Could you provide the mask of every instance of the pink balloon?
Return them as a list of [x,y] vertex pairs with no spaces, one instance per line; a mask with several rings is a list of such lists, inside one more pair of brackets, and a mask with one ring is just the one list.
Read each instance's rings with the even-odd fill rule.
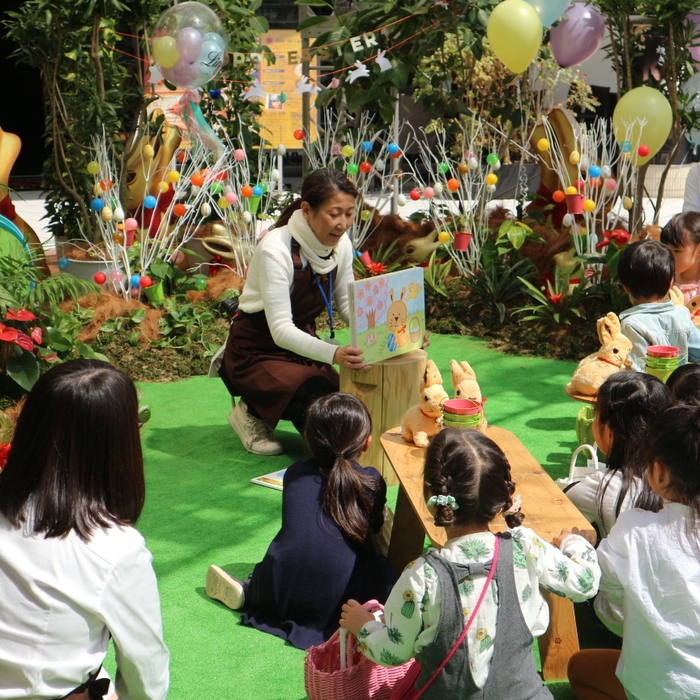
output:
[[431,199],[435,196],[434,189],[431,187],[427,187],[423,190],[423,194],[426,199]]
[[563,68],[568,68],[583,62],[595,53],[604,38],[605,30],[605,22],[603,17],[593,6],[582,3],[576,3],[569,6],[565,13],[568,18],[562,21],[555,27],[550,30],[550,40],[553,53],[558,64]]
[[[694,11],[687,16],[687,19],[695,25],[695,29],[694,33],[700,33],[700,27],[700,12]],[[689,50],[693,59],[698,63],[700,63],[700,46],[695,46],[689,47]]]
[[190,64],[181,60],[169,71],[172,75],[172,82],[179,87],[187,87],[196,81],[199,76],[199,69],[197,64]]
[[240,161],[241,161],[245,160],[246,156],[246,155],[244,150],[239,148],[235,150],[233,155],[234,155],[235,160]]
[[614,191],[617,187],[617,183],[615,179],[613,178],[608,178],[605,182],[605,186],[606,190],[610,191]]
[[176,46],[179,54],[185,63],[194,63],[198,58],[202,49],[203,42],[203,38],[200,32],[195,29],[190,27],[186,27],[177,31],[176,38]]
[[229,192],[225,194],[225,199],[228,204],[231,205],[235,204],[238,200],[238,196],[233,192]]
[[123,278],[123,274],[121,270],[114,270],[110,272],[110,277],[111,281],[115,283],[119,283]]
[[125,231],[135,231],[138,227],[138,221],[134,218],[127,218],[124,223],[124,227]]

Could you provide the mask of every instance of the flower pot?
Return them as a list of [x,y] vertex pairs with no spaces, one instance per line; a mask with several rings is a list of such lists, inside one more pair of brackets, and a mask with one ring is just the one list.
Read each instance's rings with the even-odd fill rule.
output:
[[656,346],[647,346],[647,357],[664,358],[677,358],[679,353],[679,348],[675,346],[656,345]]
[[133,244],[135,239],[136,231],[137,230],[128,230],[125,235],[126,243],[126,247],[131,247]]
[[150,302],[162,302],[165,298],[163,285],[163,281],[159,281],[149,287],[145,288],[144,291],[146,296]]
[[453,244],[454,250],[462,251],[466,251],[470,242],[472,238],[472,234],[468,232],[455,232]]
[[442,407],[444,412],[448,414],[463,415],[474,415],[482,411],[482,403],[477,402],[470,399],[449,399],[444,402]]
[[565,195],[567,208],[567,212],[572,215],[583,214],[583,210],[584,194],[572,194],[570,195]]

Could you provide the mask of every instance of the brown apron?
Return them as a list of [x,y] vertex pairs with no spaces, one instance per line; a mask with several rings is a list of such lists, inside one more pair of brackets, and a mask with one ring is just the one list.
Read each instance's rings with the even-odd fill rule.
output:
[[[276,345],[270,332],[264,310],[250,314],[239,310],[229,334],[220,372],[233,395],[242,397],[270,427],[275,427],[298,388],[307,380],[314,377],[324,377],[338,385],[338,373],[331,365],[304,357]],[[303,267],[298,243],[292,239],[291,253],[294,266],[294,277],[290,295],[293,324],[316,338],[316,317],[327,307],[310,266]],[[327,298],[330,292],[328,275],[318,275]]]

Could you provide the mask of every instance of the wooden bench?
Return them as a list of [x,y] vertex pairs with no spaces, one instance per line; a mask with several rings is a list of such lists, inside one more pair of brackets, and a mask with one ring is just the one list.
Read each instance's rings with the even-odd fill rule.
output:
[[[394,524],[389,550],[389,558],[396,572],[400,573],[409,562],[422,555],[425,534],[436,547],[442,547],[447,539],[444,528],[435,526],[424,499],[423,486],[424,450],[404,441],[395,428],[381,435],[381,443],[396,473],[400,486],[397,500]],[[523,524],[534,530],[540,537],[549,542],[565,528],[593,529],[590,525],[514,434],[504,429],[489,425],[486,434],[503,450],[511,466],[512,477],[522,498],[522,510],[526,517]],[[566,680],[569,657],[579,650],[578,637],[572,601],[541,590],[550,607],[550,624],[548,630],[538,640],[544,680]],[[492,525],[494,532],[506,529],[505,522],[499,517]]]

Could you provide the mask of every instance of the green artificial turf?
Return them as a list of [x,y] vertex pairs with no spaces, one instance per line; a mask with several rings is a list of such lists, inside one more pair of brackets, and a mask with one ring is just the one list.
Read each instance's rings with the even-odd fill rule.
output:
[[[146,506],[138,526],[153,554],[161,596],[165,640],[171,652],[171,700],[196,700],[207,697],[265,700],[298,700],[305,697],[303,681],[303,653],[277,638],[239,625],[239,615],[207,597],[204,589],[207,567],[214,562],[239,578],[245,578],[262,557],[280,525],[281,492],[251,484],[250,478],[285,467],[304,455],[301,439],[290,423],[281,423],[276,432],[287,451],[283,456],[265,458],[247,454],[226,421],[232,401],[220,380],[201,377],[165,384],[142,384],[144,400],[152,409],[152,419],[143,427],[147,488]],[[512,430],[554,478],[565,475],[576,442],[574,423],[580,405],[567,398],[563,389],[576,365],[538,358],[507,356],[486,347],[484,342],[471,337],[433,336],[428,353],[441,370],[447,390],[451,392],[449,359],[468,360],[477,374],[484,395],[489,423]],[[556,698],[574,698],[566,683],[551,686]],[[112,658],[105,666],[113,674],[115,665]]]

